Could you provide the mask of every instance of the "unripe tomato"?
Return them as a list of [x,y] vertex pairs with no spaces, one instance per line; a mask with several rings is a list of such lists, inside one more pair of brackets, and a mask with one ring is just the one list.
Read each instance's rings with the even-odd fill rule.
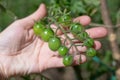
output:
[[63,63],[65,66],[69,66],[73,64],[73,56],[69,55],[67,55],[63,57]]
[[94,40],[91,38],[87,38],[83,43],[83,45],[89,47],[93,47],[94,45]]
[[50,38],[48,44],[49,48],[53,51],[57,51],[61,45],[61,41],[60,38],[56,37],[52,37],[54,38]]
[[87,32],[82,32],[76,35],[78,39],[78,40],[83,41],[88,38],[89,38],[89,36]]
[[52,29],[50,28],[46,28],[41,34],[42,41],[43,40],[46,42],[48,42],[50,38],[54,36],[54,33]]
[[58,52],[60,56],[64,56],[68,53],[69,49],[65,46],[61,46],[58,50]]
[[79,23],[73,23],[70,25],[70,29],[73,33],[77,34],[83,31],[84,31],[84,30],[83,26]]
[[70,25],[72,19],[71,16],[67,15],[65,15],[61,16],[58,20],[59,24],[60,22],[62,26],[67,27]]
[[33,30],[36,35],[41,36],[41,34],[45,29],[45,25],[41,22],[37,22],[39,23],[35,23],[33,27]]
[[96,56],[96,50],[93,48],[88,48],[86,52],[87,56],[93,57]]

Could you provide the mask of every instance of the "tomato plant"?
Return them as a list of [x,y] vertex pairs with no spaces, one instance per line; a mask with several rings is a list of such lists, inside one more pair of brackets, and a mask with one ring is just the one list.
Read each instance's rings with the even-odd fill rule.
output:
[[[34,29],[35,34],[41,37],[41,39],[48,43],[49,48],[53,51],[57,51],[61,58],[62,56],[63,58],[63,64],[66,66],[68,66],[72,64],[73,62],[73,57],[75,56],[70,55],[70,48],[71,50],[73,46],[75,48],[74,53],[79,53],[79,49],[78,51],[77,46],[86,46],[88,50],[86,52],[87,55],[92,57],[93,56],[94,56],[96,50],[94,48],[93,50],[94,41],[93,39],[89,37],[88,33],[85,31],[85,27],[79,23],[77,22],[72,22],[72,18],[70,14],[71,13],[66,13],[65,14],[65,10],[63,10],[64,12],[62,12],[58,5],[56,6],[53,7],[55,8],[49,9],[52,11],[48,11],[49,15],[48,13],[49,16],[44,18],[45,19],[41,21],[44,21],[49,24],[47,25],[47,24],[45,25],[41,23],[37,24],[35,24],[33,29]],[[63,38],[59,35],[56,35],[58,29],[61,30],[65,38],[66,39],[61,39]],[[55,24],[57,28],[55,29],[54,30],[56,31],[53,31],[53,28],[48,27],[44,27],[47,26],[53,24],[53,23]],[[80,45],[76,45],[76,43],[74,43],[74,40],[78,41],[82,43],[84,43]],[[69,48],[65,46],[68,41],[71,46]],[[72,40],[70,36],[68,36],[68,33],[73,34],[73,38]],[[55,9],[56,10],[53,10],[51,9]]]

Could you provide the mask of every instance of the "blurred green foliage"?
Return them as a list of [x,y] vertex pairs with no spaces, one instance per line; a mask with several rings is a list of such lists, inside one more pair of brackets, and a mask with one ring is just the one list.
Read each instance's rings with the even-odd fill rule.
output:
[[[44,3],[48,6],[50,7],[51,6],[54,4],[60,5],[62,8],[66,8],[70,11],[71,11],[72,16],[75,17],[82,15],[89,15],[91,18],[93,23],[96,23],[103,24],[102,17],[101,18],[100,4],[100,0],[0,0],[0,31],[4,30],[4,29],[14,21],[17,19],[19,19],[27,16],[35,11],[38,7],[40,3]],[[85,64],[79,66],[80,68],[90,73],[90,75],[87,80],[95,80],[106,73],[108,73],[106,74],[111,76],[106,79],[111,80],[116,80],[115,77],[114,72],[116,68],[113,63],[114,63],[114,60],[112,58],[112,53],[110,48],[109,43],[106,38],[100,41],[104,44],[101,50],[100,49],[98,56],[101,58],[96,58],[92,60],[93,59],[88,60]],[[107,0],[108,6],[110,12],[110,16],[112,20],[114,25],[116,25],[116,23],[120,23],[120,0]],[[25,76],[24,79],[26,80],[30,80],[28,76]],[[84,77],[83,80],[85,80]],[[77,74],[77,71],[76,72]]]

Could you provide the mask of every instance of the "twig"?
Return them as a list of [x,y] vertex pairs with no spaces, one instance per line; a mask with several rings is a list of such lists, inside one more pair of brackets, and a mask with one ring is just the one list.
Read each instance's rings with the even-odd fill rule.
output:
[[113,30],[112,28],[114,27],[111,20],[109,16],[110,16],[109,13],[106,3],[106,0],[100,0],[101,2],[101,12],[103,21],[105,25],[109,25],[108,30],[108,36],[110,43],[110,44],[113,54],[112,54],[114,59],[119,61],[120,59],[120,53],[119,55],[120,51],[119,53],[119,48],[116,42],[116,35]]
[[117,79],[118,80],[120,79],[120,68],[116,71]]
[[117,28],[120,27],[120,24],[117,24],[116,26]]
[[[93,22],[88,25],[91,26],[100,27],[98,26],[109,28],[111,26],[108,25],[95,23]],[[120,28],[120,24],[117,24],[112,26],[115,26],[111,28],[114,28],[112,29],[116,28]]]
[[93,26],[100,26],[105,27],[109,27],[109,25],[100,24],[96,23],[91,23],[88,25]]
[[[113,53],[112,56],[113,54],[113,59],[117,60],[119,63],[120,59],[120,53],[118,45],[116,42],[116,35],[112,28],[114,27],[110,18],[109,12],[107,6],[106,0],[100,0],[101,2],[101,12],[103,21],[105,25],[109,25],[108,30],[108,36],[110,43],[111,48]],[[118,75],[118,73],[120,69],[117,69],[116,72],[116,76],[119,77],[120,75],[119,73]],[[119,78],[118,80],[120,80]]]

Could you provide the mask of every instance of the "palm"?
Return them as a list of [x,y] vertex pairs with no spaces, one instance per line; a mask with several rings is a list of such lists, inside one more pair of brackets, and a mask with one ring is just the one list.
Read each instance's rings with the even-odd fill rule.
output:
[[[1,33],[1,37],[3,37],[0,39],[5,39],[0,41],[2,47],[0,48],[5,51],[2,51],[2,52],[5,56],[9,56],[9,58],[11,58],[16,64],[11,63],[12,65],[16,65],[21,63],[22,62],[24,66],[24,67],[26,70],[22,72],[30,72],[28,73],[35,72],[40,72],[45,69],[47,68],[45,67],[49,68],[53,66],[53,65],[57,63],[57,59],[60,59],[56,57],[58,56],[54,56],[55,52],[53,52],[48,48],[47,43],[44,42],[39,38],[34,35],[33,30],[32,28],[33,24],[30,24],[34,21],[32,20],[28,22],[25,20],[19,20],[17,21],[12,24],[5,30]],[[54,66],[55,67],[58,65]],[[10,66],[9,64],[8,66]],[[18,72],[20,72],[19,70]]]

